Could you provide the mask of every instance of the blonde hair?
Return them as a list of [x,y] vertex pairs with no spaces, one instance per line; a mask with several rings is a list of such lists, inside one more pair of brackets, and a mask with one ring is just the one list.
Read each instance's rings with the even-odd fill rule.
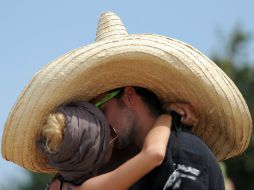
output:
[[50,153],[54,153],[58,152],[59,149],[63,138],[65,126],[65,119],[66,119],[64,114],[60,112],[56,112],[49,114],[49,115],[46,120],[46,123],[43,125],[41,133],[42,136],[45,140],[45,150]]

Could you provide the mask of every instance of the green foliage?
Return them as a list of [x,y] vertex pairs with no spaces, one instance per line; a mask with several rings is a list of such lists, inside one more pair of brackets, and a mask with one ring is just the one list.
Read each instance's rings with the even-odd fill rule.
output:
[[[246,101],[251,113],[253,119],[254,113],[254,65],[254,61],[249,60],[241,53],[245,51],[245,48],[250,40],[250,35],[245,32],[236,29],[232,34],[227,45],[225,55],[221,56],[214,56],[214,60],[227,74],[235,83],[243,95]],[[254,142],[251,138],[250,144],[248,148],[243,155],[230,159],[226,161],[227,168],[227,172],[229,176],[233,181],[236,187],[236,190],[254,190],[254,183],[253,179],[254,173]],[[254,51],[249,50],[250,53],[254,53]]]
[[28,174],[30,175],[30,179],[28,183],[20,184],[18,188],[20,190],[43,190],[48,182],[49,182],[52,177],[52,175],[37,173],[29,172]]

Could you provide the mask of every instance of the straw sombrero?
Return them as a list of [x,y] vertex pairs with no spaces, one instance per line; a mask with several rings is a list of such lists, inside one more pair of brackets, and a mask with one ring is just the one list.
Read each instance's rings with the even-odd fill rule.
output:
[[46,172],[55,171],[47,164],[47,160],[41,155],[36,146],[36,140],[45,118],[55,107],[67,102],[82,100],[88,101],[94,97],[106,91],[123,86],[138,86],[148,88],[157,94],[162,101],[186,101],[191,103],[201,115],[199,125],[193,128],[194,132],[203,139],[213,152],[218,160],[226,159],[240,154],[245,150],[249,143],[252,131],[252,120],[246,102],[237,88],[232,81],[219,67],[203,54],[191,46],[183,42],[162,36],[151,34],[144,34],[132,35],[128,34],[119,17],[113,13],[108,12],[101,15],[97,31],[96,42],[69,52],[45,66],[37,73],[23,91],[11,111],[5,125],[2,142],[2,154],[4,158],[33,171]]

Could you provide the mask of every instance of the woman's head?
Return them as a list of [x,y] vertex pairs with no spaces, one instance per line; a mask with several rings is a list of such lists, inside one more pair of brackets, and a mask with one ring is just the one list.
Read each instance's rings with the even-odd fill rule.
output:
[[104,116],[100,110],[96,108],[91,104],[84,102],[78,102],[80,103],[71,104],[59,107],[54,112],[49,115],[42,129],[40,143],[40,147],[42,147],[44,152],[47,156],[50,165],[59,171],[59,172],[64,178],[64,179],[78,184],[93,176],[95,171],[105,162],[105,157],[110,158],[109,154],[111,146],[109,146],[110,136],[110,129]]

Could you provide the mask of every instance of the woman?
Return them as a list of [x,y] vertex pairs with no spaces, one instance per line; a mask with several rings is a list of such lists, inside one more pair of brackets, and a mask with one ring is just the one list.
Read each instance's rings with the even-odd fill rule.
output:
[[[117,134],[115,133],[114,129],[109,126],[102,112],[91,104],[84,102],[73,104],[60,107],[54,112],[49,115],[46,122],[41,131],[41,137],[38,145],[43,152],[48,158],[50,165],[56,169],[59,173],[57,178],[62,182],[60,184],[58,180],[54,180],[46,189],[57,189],[92,190],[108,189],[113,190],[127,189],[138,180],[157,166],[161,164],[164,158],[170,133],[171,123],[171,116],[166,114],[159,116],[152,129],[148,134],[144,142],[142,150],[135,156],[111,172],[96,176],[97,170],[108,162],[111,157],[112,150],[114,146],[114,142],[117,138]],[[79,185],[74,187],[72,184]]]

